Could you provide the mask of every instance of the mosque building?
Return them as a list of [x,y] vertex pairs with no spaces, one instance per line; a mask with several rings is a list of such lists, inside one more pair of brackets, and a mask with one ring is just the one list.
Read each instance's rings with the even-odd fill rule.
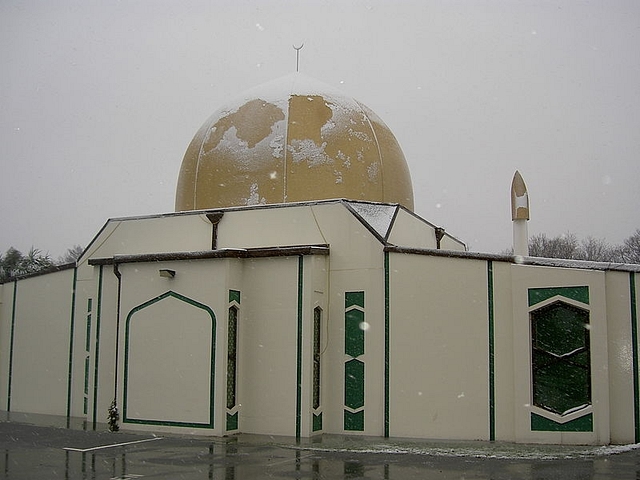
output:
[[560,444],[640,443],[640,410],[637,281],[640,266],[532,258],[526,253],[527,190],[519,173],[512,184],[515,256],[469,252],[461,240],[414,213],[412,184],[407,163],[393,133],[369,107],[297,72],[250,91],[219,109],[204,123],[187,149],[177,182],[175,213],[109,219],[74,264],[43,274],[18,278],[0,285],[0,408],[6,412],[60,415],[94,429],[103,429],[108,418],[121,429],[220,436],[244,433],[311,437],[322,433],[433,439],[458,439]]

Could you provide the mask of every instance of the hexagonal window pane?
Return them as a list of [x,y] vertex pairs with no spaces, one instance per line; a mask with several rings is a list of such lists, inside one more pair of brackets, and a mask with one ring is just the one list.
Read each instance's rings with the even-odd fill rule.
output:
[[532,377],[533,405],[561,415],[569,411],[591,403],[589,312],[562,302],[557,302],[531,312],[532,354]]
[[[568,411],[584,405],[590,404],[590,386],[589,369],[571,363],[556,359],[555,361],[545,362],[547,364],[534,369],[533,388],[533,397],[534,405],[561,415]],[[587,359],[587,353],[583,352],[581,356]]]
[[565,355],[577,349],[586,347],[588,343],[588,336],[589,312],[561,302],[557,302],[548,306],[539,309],[531,313],[534,347],[558,355]]

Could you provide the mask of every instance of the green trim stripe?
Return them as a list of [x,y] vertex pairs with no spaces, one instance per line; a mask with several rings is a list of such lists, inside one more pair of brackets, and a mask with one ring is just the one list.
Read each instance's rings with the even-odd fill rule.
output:
[[93,409],[92,413],[93,417],[92,425],[92,429],[96,431],[97,425],[97,415],[99,367],[100,333],[102,306],[103,280],[103,265],[100,265],[99,270],[99,274],[97,298],[96,327],[95,349],[94,358],[94,369]]
[[89,383],[90,361],[91,330],[92,319],[93,299],[88,297],[87,302],[86,327],[85,336],[85,352],[84,375],[83,413],[86,417],[88,413],[89,393]]
[[115,349],[114,374],[113,401],[114,405],[117,405],[118,399],[119,373],[120,353],[120,341],[121,309],[122,287],[122,275],[119,269],[119,263],[114,263],[113,268],[113,272],[117,279],[116,307],[115,324]]
[[493,261],[487,261],[487,288],[488,296],[487,300],[488,308],[488,323],[489,345],[489,441],[495,441],[495,333],[494,292]]
[[589,290],[587,286],[575,286],[571,287],[529,288],[528,295],[529,306],[532,306],[557,295],[581,302],[585,304],[589,304]]
[[86,323],[85,346],[85,351],[90,352],[91,327],[92,305],[92,298],[88,298],[87,307]]
[[17,280],[14,280],[14,288],[12,302],[11,328],[10,339],[9,367],[8,380],[7,407],[7,412],[11,412],[12,377],[13,373],[13,365],[14,343],[15,334],[16,314],[17,292],[17,287],[18,283]]
[[88,405],[89,383],[90,359],[90,357],[86,355],[84,365],[84,383],[83,406],[83,414],[87,416],[88,410]]
[[66,413],[67,421],[70,417],[71,413],[72,382],[73,365],[75,318],[76,291],[77,275],[77,267],[74,267],[72,286],[71,312],[70,321],[69,357],[68,362],[67,408]]
[[[89,390],[89,381],[90,359],[88,355],[85,359],[84,381],[84,394],[88,396]],[[86,411],[85,414],[87,413]]]
[[138,419],[132,419],[130,418],[122,421],[125,423],[132,424],[148,425],[161,426],[171,426],[191,428],[197,428],[206,429],[213,428],[212,423],[198,423],[186,422],[172,421],[160,420]]
[[390,433],[389,426],[390,384],[390,356],[389,352],[390,346],[390,272],[390,261],[389,252],[384,252],[384,293],[385,297],[384,316],[384,400],[384,437],[388,438]]
[[635,273],[629,271],[630,304],[632,345],[632,359],[633,363],[632,368],[633,377],[634,423],[635,443],[640,443],[640,396],[639,373],[638,342],[638,329],[637,306]]
[[296,390],[296,407],[295,434],[297,439],[299,439],[301,435],[301,414],[302,392],[302,342],[303,310],[303,268],[304,258],[301,254],[298,258],[298,281],[297,304],[297,343],[296,360],[297,366],[296,377],[297,381]]
[[[125,326],[125,344],[123,402],[123,423],[127,423],[151,425],[158,425],[179,426],[199,428],[214,428],[214,408],[215,364],[216,326],[216,318],[212,309],[206,305],[176,292],[172,291],[168,291],[143,303],[131,309],[127,316]],[[139,311],[163,300],[169,297],[171,297],[184,302],[192,306],[206,311],[211,319],[211,361],[210,388],[210,407],[209,411],[210,419],[209,423],[201,423],[159,420],[139,419],[127,418],[128,380],[129,332],[130,332],[132,316]]]

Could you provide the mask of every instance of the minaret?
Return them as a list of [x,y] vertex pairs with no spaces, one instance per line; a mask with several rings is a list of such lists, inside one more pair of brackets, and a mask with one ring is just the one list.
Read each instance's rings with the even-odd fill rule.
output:
[[511,186],[511,206],[513,226],[513,247],[514,255],[525,256],[529,256],[528,241],[528,236],[527,223],[530,217],[529,208],[529,199],[527,189],[524,180],[518,171],[516,171],[513,178]]

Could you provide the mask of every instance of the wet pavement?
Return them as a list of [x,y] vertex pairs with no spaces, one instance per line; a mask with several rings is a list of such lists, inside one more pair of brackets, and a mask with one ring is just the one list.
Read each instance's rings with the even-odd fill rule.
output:
[[577,480],[596,479],[637,480],[640,476],[640,445],[600,447],[521,445],[496,442],[443,442],[330,435],[298,442],[291,438],[243,434],[226,438],[194,436],[161,435],[119,432],[110,434],[102,424],[94,432],[81,423],[67,427],[60,421],[43,421],[44,417],[13,414],[0,418],[0,479],[185,479],[222,479],[227,480],[264,479],[487,479],[548,479]]

